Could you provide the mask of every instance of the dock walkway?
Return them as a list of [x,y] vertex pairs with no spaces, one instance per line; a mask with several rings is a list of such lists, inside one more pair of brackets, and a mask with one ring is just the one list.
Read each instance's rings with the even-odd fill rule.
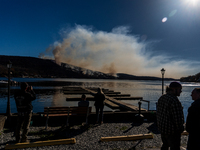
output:
[[[130,111],[139,111],[139,107],[135,106],[131,104],[126,103],[115,99],[111,97],[110,96],[105,94],[107,96],[105,96],[107,101],[111,101],[110,102],[115,104],[122,108],[126,109]],[[94,94],[97,92],[86,88],[81,88],[84,90]],[[141,111],[148,111],[145,109],[141,108]],[[139,97],[139,101],[141,98],[142,97]],[[117,93],[115,96],[116,98]],[[118,95],[121,96],[121,95],[122,94]],[[126,93],[125,95],[127,95]]]

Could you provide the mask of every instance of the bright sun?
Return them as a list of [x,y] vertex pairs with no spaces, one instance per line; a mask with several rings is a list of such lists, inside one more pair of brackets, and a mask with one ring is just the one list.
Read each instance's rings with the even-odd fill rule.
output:
[[197,6],[197,5],[200,1],[200,0],[184,0],[184,2],[188,5]]

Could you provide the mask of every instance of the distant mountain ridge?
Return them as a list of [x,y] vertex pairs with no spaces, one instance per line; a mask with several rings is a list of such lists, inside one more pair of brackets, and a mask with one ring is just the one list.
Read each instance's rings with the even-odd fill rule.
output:
[[[9,60],[12,62],[12,66],[11,70],[12,74],[12,77],[23,77],[44,78],[78,78],[99,79],[118,79],[139,80],[161,80],[161,78],[148,76],[136,76],[123,73],[117,73],[116,76],[100,72],[87,69],[79,67],[65,63],[61,63],[61,65],[56,64],[54,60],[44,59],[32,57],[14,56],[10,56],[0,55],[0,77],[6,77],[8,74],[7,64]],[[173,80],[172,78],[168,78],[164,80]]]
[[7,76],[8,72],[6,67],[9,60],[12,62],[12,66],[11,70],[13,78],[14,77],[32,77],[39,78],[37,77],[48,78],[88,78],[99,79],[97,78],[106,79],[113,79],[116,78],[108,74],[93,71],[89,71],[94,73],[89,74],[83,73],[83,69],[79,67],[66,67],[70,65],[62,63],[62,65],[59,65],[55,63],[55,61],[47,59],[44,59],[32,57],[12,56],[8,56],[0,55],[0,76],[2,77]]
[[182,82],[200,82],[200,73],[197,73],[197,74],[186,77],[183,77],[179,80]]
[[[132,75],[121,73],[117,73],[117,75],[118,79],[122,79],[137,80],[160,80],[163,78],[148,76],[138,76]],[[165,78],[165,80],[175,80],[172,78]]]

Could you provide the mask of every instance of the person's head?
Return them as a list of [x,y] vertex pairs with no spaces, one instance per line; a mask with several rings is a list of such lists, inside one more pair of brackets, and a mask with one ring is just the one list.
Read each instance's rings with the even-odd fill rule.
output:
[[182,91],[182,86],[179,82],[173,81],[173,83],[172,81],[167,89],[167,91],[176,96],[180,96],[180,94]]
[[20,86],[21,90],[26,91],[26,90],[29,86],[28,83],[24,82],[22,82]]
[[198,99],[200,99],[200,88],[196,88],[192,91],[191,96],[193,101],[194,99],[194,101]]
[[82,94],[81,98],[82,100],[86,100],[86,95],[84,94]]
[[103,93],[101,88],[98,88],[97,91],[99,93]]

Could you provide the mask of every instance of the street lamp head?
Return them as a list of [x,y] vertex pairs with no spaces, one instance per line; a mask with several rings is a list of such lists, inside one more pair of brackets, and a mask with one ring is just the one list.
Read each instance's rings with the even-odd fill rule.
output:
[[165,71],[165,69],[163,67],[161,70],[161,74],[164,75]]
[[9,59],[7,66],[7,68],[11,68],[12,67],[12,63]]

